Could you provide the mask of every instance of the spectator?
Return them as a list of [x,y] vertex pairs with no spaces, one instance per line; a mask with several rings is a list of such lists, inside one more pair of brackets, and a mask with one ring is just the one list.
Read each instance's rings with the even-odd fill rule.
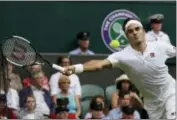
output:
[[42,115],[41,112],[37,111],[36,110],[36,101],[34,96],[30,95],[31,96],[27,96],[25,103],[26,103],[25,108],[20,111],[19,116],[20,119],[44,119],[43,113]]
[[140,116],[138,112],[132,107],[131,98],[131,97],[128,91],[121,91],[119,94],[119,103],[120,103],[118,107],[113,109],[109,112],[108,116],[104,117],[107,119],[124,119],[122,118],[127,119],[131,119],[129,118],[134,119],[140,119]]
[[142,101],[139,97],[133,90],[133,85],[130,81],[130,80],[126,74],[122,74],[121,76],[117,78],[115,82],[116,82],[117,91],[116,91],[112,93],[111,102],[111,108],[115,108],[119,107],[119,102],[117,104],[117,100],[118,102],[119,100],[119,92],[123,91],[131,93],[129,94],[133,97],[132,99],[134,108],[136,106],[138,108],[142,108],[143,104],[142,105]]
[[89,51],[90,33],[88,32],[79,32],[76,37],[77,37],[79,46],[80,47],[76,49],[69,52],[69,54],[74,55],[94,55],[94,51],[93,53],[90,49]]
[[17,119],[17,117],[11,108],[9,108],[6,104],[7,101],[6,96],[5,94],[0,94],[0,119]]
[[168,35],[162,31],[161,32],[162,28],[162,24],[164,17],[162,14],[155,14],[151,16],[150,15],[149,19],[151,27],[152,30],[147,32],[146,37],[146,38],[149,42],[156,41],[165,42],[163,43],[171,44],[170,39]]
[[56,110],[55,114],[51,114],[50,117],[52,119],[76,119],[76,115],[73,113],[69,113],[69,111],[68,106],[69,102],[68,98],[59,98],[61,99],[57,99],[57,106],[55,112]]
[[19,104],[19,98],[18,91],[13,88],[10,86],[11,80],[12,79],[6,79],[6,81],[4,81],[4,79],[2,77],[2,73],[0,73],[1,75],[1,85],[0,83],[1,94],[6,94],[7,102],[7,106],[12,109],[14,113],[18,113],[16,112],[20,109]]
[[64,75],[63,74],[60,78],[59,82],[58,85],[59,83],[59,88],[62,90],[56,94],[56,96],[58,99],[61,98],[66,98],[64,97],[68,98],[69,102],[68,106],[69,112],[69,113],[73,113],[76,114],[77,119],[79,117],[81,112],[80,101],[78,97],[76,97],[76,95],[71,92],[69,92],[70,82],[69,77]]
[[[50,79],[49,83],[51,90],[51,94],[54,102],[56,103],[56,94],[62,90],[58,87],[58,81],[61,79],[59,78],[63,75],[59,72],[57,72],[53,74]],[[72,94],[73,92],[79,99],[81,96],[81,87],[80,83],[79,78],[76,74],[73,74],[69,76],[69,78],[71,82],[69,90]],[[58,58],[57,63],[58,65],[63,66],[63,67],[68,66],[72,64],[72,62],[70,58],[71,57],[64,56],[62,56]]]
[[42,89],[41,82],[42,84],[41,79],[38,79],[41,73],[42,74],[43,74],[42,71],[38,71],[37,73],[36,71],[32,73],[32,76],[31,85],[21,90],[19,94],[20,98],[20,107],[23,108],[25,107],[25,103],[27,103],[25,101],[27,97],[27,96],[32,95],[35,97],[36,101],[36,110],[41,112],[44,115],[49,115],[52,111],[53,113],[55,109],[54,108],[55,106],[54,105],[51,97],[49,91],[43,88]]
[[106,105],[105,98],[101,95],[97,95],[93,97],[90,104],[90,109],[88,113],[86,114],[85,119],[101,119],[105,117],[105,115],[107,115],[108,110]]
[[[42,69],[41,65],[34,65],[30,66],[27,68],[29,73],[31,74],[32,72],[41,71],[42,71]],[[41,79],[43,79],[41,82],[42,87],[43,87],[47,90],[49,90],[49,85],[48,78],[49,77],[45,76]],[[31,83],[32,78],[30,77],[28,77],[24,79],[23,82],[23,86],[25,87],[29,87]]]
[[10,84],[11,88],[16,89],[14,90],[20,91],[23,87],[22,88],[22,83],[21,79],[19,75],[13,72],[14,68],[14,66],[10,63],[8,63],[8,77],[11,81]]

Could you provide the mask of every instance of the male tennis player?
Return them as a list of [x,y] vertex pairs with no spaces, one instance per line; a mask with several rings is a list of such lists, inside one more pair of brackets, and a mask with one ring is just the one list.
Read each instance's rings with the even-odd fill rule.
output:
[[176,115],[175,108],[175,85],[176,81],[168,72],[168,68],[165,64],[165,61],[169,58],[176,56],[176,49],[174,46],[162,43],[153,42],[149,43],[145,41],[145,32],[141,23],[138,20],[128,19],[125,20],[123,28],[125,32],[126,36],[130,43],[130,45],[120,52],[116,52],[112,54],[107,58],[103,60],[92,60],[83,64],[78,64],[65,68],[65,73],[71,70],[76,73],[80,73],[88,71],[92,71],[99,70],[105,67],[118,67],[124,71],[140,91],[144,98],[144,106],[148,113],[151,119],[163,119],[161,118],[170,119],[176,119],[175,113]]

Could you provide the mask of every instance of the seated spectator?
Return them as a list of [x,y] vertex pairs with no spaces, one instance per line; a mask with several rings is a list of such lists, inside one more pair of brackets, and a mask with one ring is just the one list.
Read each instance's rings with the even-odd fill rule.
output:
[[69,102],[68,98],[59,98],[61,99],[57,99],[57,106],[55,112],[55,114],[51,114],[50,117],[52,119],[76,119],[76,115],[73,113],[69,113],[69,111],[68,106]]
[[69,52],[69,54],[74,55],[94,55],[94,51],[93,53],[90,49],[89,51],[90,33],[88,32],[79,32],[76,37],[77,37],[79,46],[80,47],[76,49]]
[[12,109],[14,113],[17,113],[20,108],[19,105],[19,98],[18,91],[13,88],[10,86],[11,80],[12,79],[6,79],[6,80],[5,82],[2,76],[2,73],[0,73],[1,75],[1,81],[0,86],[1,94],[6,94],[7,100],[7,106]]
[[6,96],[5,94],[0,94],[0,119],[4,119],[2,120],[7,119],[17,119],[17,116],[16,115],[11,108],[9,108],[6,104],[7,101]]
[[108,109],[106,105],[105,99],[104,96],[100,95],[97,95],[93,97],[90,104],[89,112],[86,114],[85,119],[100,119],[105,117],[106,114],[107,116]]
[[43,79],[38,79],[41,73],[42,74],[43,74],[42,71],[36,71],[38,72],[33,72],[32,75],[31,84],[30,86],[25,88],[21,90],[19,94],[20,98],[20,107],[23,108],[25,107],[25,103],[27,103],[25,101],[27,97],[27,96],[32,95],[35,97],[36,101],[36,110],[41,112],[44,115],[48,115],[52,112],[54,112],[55,108],[53,107],[55,107],[51,97],[49,91],[43,88],[42,88],[41,84],[42,82],[41,80]]
[[14,90],[20,91],[23,87],[22,88],[22,83],[21,79],[19,75],[15,73],[14,73],[13,69],[14,71],[14,66],[10,63],[9,62],[7,66],[8,68],[8,80],[9,78],[11,80],[10,84],[11,88],[16,89]]
[[[62,90],[58,87],[58,81],[61,79],[59,78],[63,75],[59,72],[57,72],[53,74],[50,79],[49,83],[51,90],[51,94],[54,102],[56,103],[56,94]],[[79,78],[76,74],[73,74],[69,76],[70,81],[71,83],[69,89],[70,92],[73,93],[79,98],[81,97],[81,87],[80,83]],[[58,65],[63,66],[63,67],[68,66],[72,64],[72,62],[70,58],[66,56],[62,56],[58,58],[57,63]]]
[[131,101],[131,97],[128,91],[124,92],[126,91],[121,91],[119,94],[119,105],[118,107],[113,109],[109,112],[108,116],[104,117],[107,119],[124,119],[122,118],[127,119],[140,119],[140,115],[139,114],[134,108],[132,105]]
[[117,78],[115,82],[116,82],[117,89],[118,90],[112,93],[111,102],[111,108],[116,108],[120,105],[116,103],[118,102],[116,101],[119,101],[119,92],[123,91],[128,92],[129,92],[132,97],[133,97],[132,102],[133,100],[133,104],[134,108],[136,106],[138,108],[142,108],[143,104],[142,101],[136,93],[136,92],[133,91],[133,85],[130,81],[130,80],[126,74],[122,74],[121,76]]
[[31,96],[27,96],[25,103],[26,103],[25,108],[20,111],[19,115],[19,119],[44,119],[44,117],[42,113],[38,111],[36,111],[36,101],[34,97],[35,96],[29,95]]
[[[30,74],[30,76],[32,72],[42,71],[42,69],[41,65],[33,65],[28,67],[28,71]],[[49,86],[48,77],[46,76],[44,76],[42,81],[41,82],[42,87],[43,87],[49,91]],[[31,83],[32,78],[30,77],[32,76],[25,78],[23,81],[23,87],[29,87]]]
[[68,98],[69,102],[68,106],[69,112],[69,113],[73,113],[76,114],[77,119],[79,117],[81,112],[80,101],[78,97],[76,97],[76,95],[71,92],[69,92],[70,82],[69,77],[64,75],[63,74],[60,78],[59,82],[58,85],[59,83],[59,88],[62,90],[56,94],[56,96],[58,99],[62,98],[66,98],[64,97]]

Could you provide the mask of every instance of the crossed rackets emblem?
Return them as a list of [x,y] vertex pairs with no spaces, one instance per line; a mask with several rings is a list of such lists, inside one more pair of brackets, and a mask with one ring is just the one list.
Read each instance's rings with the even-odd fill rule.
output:
[[116,38],[114,39],[118,40],[122,37],[126,38],[125,34],[122,28],[122,25],[117,22],[114,23],[112,28],[114,32],[118,34]]

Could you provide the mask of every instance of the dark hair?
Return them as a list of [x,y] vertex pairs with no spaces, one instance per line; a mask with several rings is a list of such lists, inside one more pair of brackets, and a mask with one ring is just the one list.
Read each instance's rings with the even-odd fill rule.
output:
[[[116,83],[116,88],[119,90],[121,90],[122,83],[125,81],[124,80],[120,81],[117,85]],[[130,87],[129,85],[129,90],[132,90],[132,86],[133,87],[131,82],[129,80]]]
[[58,56],[57,63],[59,65],[63,64],[62,63],[62,60],[66,58],[68,58],[70,62],[70,64],[72,64],[72,60],[71,60],[70,56],[60,56],[59,58]]
[[132,115],[134,113],[135,109],[131,106],[125,106],[121,107],[122,112],[128,115]]
[[0,94],[0,100],[1,102],[6,104],[7,100],[7,98],[5,94]]
[[129,95],[130,93],[130,91],[120,91],[118,94],[119,98],[124,98],[125,95]]
[[127,23],[131,20],[136,20],[140,22],[142,22],[137,18],[128,18],[124,21],[123,26],[123,28],[122,26],[124,33],[125,31],[125,27]]
[[95,101],[91,103],[90,106],[91,110],[96,110],[97,111],[105,109],[104,108],[104,104],[100,102]]
[[33,94],[28,94],[30,95],[27,95],[25,99],[25,103],[26,103],[28,98],[30,97],[36,100]]
[[103,101],[104,102],[103,109],[104,114],[107,114],[108,113],[108,109],[106,103],[105,97],[101,95],[94,95],[96,96],[92,97],[90,104],[90,110],[92,110],[93,106],[93,104],[97,102],[97,98],[101,98]]

